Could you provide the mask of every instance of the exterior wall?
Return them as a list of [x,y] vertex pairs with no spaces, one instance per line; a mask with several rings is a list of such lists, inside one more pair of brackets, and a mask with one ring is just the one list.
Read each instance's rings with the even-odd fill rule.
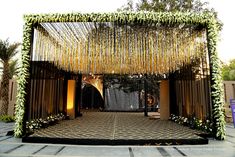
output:
[[[17,81],[15,79],[11,79],[9,82],[9,102],[8,111],[8,115],[12,116],[14,115],[14,111],[16,99],[17,91]],[[2,104],[1,96],[0,97],[0,109]],[[1,92],[1,82],[0,84],[0,94]]]
[[224,105],[225,111],[225,119],[227,123],[231,123],[233,122],[232,118],[232,114],[230,106],[230,99],[235,99],[235,81],[225,81],[223,82],[224,86],[224,95],[225,107]]
[[230,103],[230,99],[235,99],[235,81],[225,81],[223,82],[224,84],[224,91],[225,103],[228,104]]

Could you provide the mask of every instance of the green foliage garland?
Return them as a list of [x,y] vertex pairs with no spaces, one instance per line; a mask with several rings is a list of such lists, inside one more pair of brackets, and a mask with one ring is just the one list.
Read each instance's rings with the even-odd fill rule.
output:
[[25,111],[25,103],[26,87],[27,79],[29,75],[31,43],[31,39],[33,34],[33,26],[39,23],[48,22],[108,22],[131,23],[147,24],[156,23],[175,25],[185,24],[188,25],[199,25],[207,28],[208,36],[208,48],[210,56],[211,80],[211,94],[213,110],[213,118],[215,122],[214,131],[216,139],[225,139],[225,124],[223,108],[223,95],[222,82],[220,68],[220,63],[218,59],[216,47],[217,42],[218,30],[218,23],[215,18],[213,14],[207,13],[201,13],[203,14],[186,12],[187,13],[177,12],[172,13],[170,12],[157,12],[159,13],[151,12],[116,12],[114,13],[96,13],[84,14],[80,13],[62,14],[38,14],[26,15],[24,16],[25,22],[24,32],[23,36],[22,59],[22,66],[20,72],[20,76],[18,82],[18,92],[16,106],[16,119],[15,136],[19,137],[23,135],[23,122]]
[[26,22],[24,27],[23,34],[22,54],[22,64],[20,68],[20,71],[19,76],[17,82],[18,83],[17,90],[18,91],[16,104],[15,109],[15,119],[16,123],[15,124],[14,135],[17,137],[21,137],[23,134],[23,126],[25,110],[25,105],[26,87],[27,80],[29,77],[29,73],[30,73],[29,69],[30,65],[30,58],[31,42],[32,32],[33,30],[32,23],[28,22]]
[[208,46],[210,62],[210,66],[211,84],[211,93],[212,107],[213,111],[212,113],[215,126],[214,127],[214,133],[216,138],[221,140],[225,139],[225,118],[223,106],[224,106],[224,98],[223,83],[221,71],[221,65],[217,52],[217,46],[216,48],[218,37],[218,32],[219,26],[215,19],[214,18],[209,21],[209,22],[207,26],[207,34]]

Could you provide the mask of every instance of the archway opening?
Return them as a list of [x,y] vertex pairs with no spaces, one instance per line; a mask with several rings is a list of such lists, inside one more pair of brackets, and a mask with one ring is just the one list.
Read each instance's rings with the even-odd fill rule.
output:
[[97,109],[102,110],[104,107],[104,101],[100,93],[93,85],[86,83],[85,82],[82,88],[82,98],[81,109]]

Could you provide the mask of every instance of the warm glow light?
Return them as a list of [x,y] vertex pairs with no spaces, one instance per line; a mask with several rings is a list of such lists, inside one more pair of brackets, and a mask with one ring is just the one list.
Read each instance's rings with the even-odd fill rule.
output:
[[75,97],[74,99],[75,95],[75,80],[68,80],[68,84],[67,95],[67,110],[70,110],[74,108],[74,103]]
[[[98,74],[97,76],[92,77],[94,76],[90,76],[84,77],[83,75],[83,82],[84,82],[88,84],[90,84],[96,88],[99,92],[103,99],[103,85],[102,80],[99,76]],[[94,78],[95,77],[97,78]]]

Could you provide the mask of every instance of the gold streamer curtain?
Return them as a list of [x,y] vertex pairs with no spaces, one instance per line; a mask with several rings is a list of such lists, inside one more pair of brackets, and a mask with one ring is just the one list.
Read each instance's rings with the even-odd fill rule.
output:
[[85,22],[81,22],[77,23],[42,23],[35,29],[34,40],[33,60],[47,61],[52,62],[59,68],[77,73],[90,74],[113,74],[165,74],[179,69],[184,65],[190,64],[194,60],[203,56],[207,53],[206,32],[204,29],[196,29],[196,27],[176,27],[125,25],[120,25],[110,22],[103,23]]

